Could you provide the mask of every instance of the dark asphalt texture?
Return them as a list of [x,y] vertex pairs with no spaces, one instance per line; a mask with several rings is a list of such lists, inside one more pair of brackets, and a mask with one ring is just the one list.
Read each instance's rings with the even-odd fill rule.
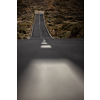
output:
[[[17,40],[17,100],[84,100],[84,39],[55,39],[51,38],[45,26],[43,15],[36,14],[38,15],[35,15],[35,21],[33,27],[31,39],[19,40]],[[42,43],[43,39],[45,39],[47,44],[43,44],[45,45],[49,45],[53,48],[41,48]]]
[[42,38],[47,39],[51,39],[51,38],[48,33],[45,27],[45,24],[43,19],[43,15],[39,16],[37,13],[35,16],[35,21],[33,26],[32,37],[30,38],[35,39],[44,39]]

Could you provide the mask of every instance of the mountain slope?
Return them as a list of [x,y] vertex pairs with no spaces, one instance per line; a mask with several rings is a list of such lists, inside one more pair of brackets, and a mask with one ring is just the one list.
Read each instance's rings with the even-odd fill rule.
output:
[[[46,24],[52,36],[56,38],[84,38],[84,0],[37,0],[18,0],[17,3],[17,39],[23,39],[28,38],[29,35],[30,37],[31,30],[34,20],[34,11],[37,10],[44,10],[45,12],[45,16]],[[54,29],[54,33],[53,31]]]
[[[82,0],[50,0],[52,1],[48,3],[48,8],[46,9],[45,16],[46,21],[47,25],[47,26],[49,30],[53,37],[54,36],[56,38],[84,38],[84,1]],[[53,30],[55,30],[54,34],[53,31]]]

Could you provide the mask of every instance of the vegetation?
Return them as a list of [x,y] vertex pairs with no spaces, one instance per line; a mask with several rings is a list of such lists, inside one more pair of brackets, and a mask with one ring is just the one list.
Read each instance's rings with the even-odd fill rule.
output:
[[24,0],[18,0],[17,3],[17,39],[27,39],[28,36],[30,36],[31,29],[33,22],[34,18],[34,14],[32,10],[29,6],[24,3]]
[[[49,25],[48,23],[47,25],[48,28],[52,36],[53,36],[56,38],[84,38],[84,0],[54,0],[50,3],[49,1],[48,8],[46,9],[45,16],[46,22],[49,23],[51,24]],[[53,29],[55,30],[55,34],[53,35]],[[52,20],[48,18],[51,17],[52,19]],[[50,10],[52,8],[55,10]]]
[[[31,30],[34,20],[34,10],[44,10],[45,12],[45,20],[47,27],[49,30],[52,36],[56,38],[84,38],[84,0],[37,0],[17,0],[17,39],[26,39],[30,36]],[[53,34],[53,30],[54,28],[55,32]]]

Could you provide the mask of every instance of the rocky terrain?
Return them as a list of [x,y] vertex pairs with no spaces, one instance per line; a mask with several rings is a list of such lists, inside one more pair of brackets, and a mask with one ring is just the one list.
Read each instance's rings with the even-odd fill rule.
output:
[[26,6],[22,0],[18,0],[17,3],[17,39],[24,39],[28,38],[29,34],[30,36],[31,28],[33,23],[34,17],[34,12],[31,10],[30,9],[27,5]]
[[37,10],[44,10],[46,6],[45,7],[46,3],[46,2],[42,0],[37,0],[39,1],[35,0],[17,0],[17,39],[29,39],[30,37],[32,26],[34,22],[34,11]]
[[49,30],[52,36],[56,38],[84,38],[84,0],[37,0],[18,0],[17,3],[17,39],[28,39],[31,33],[31,29],[34,22],[34,11],[37,10],[41,10],[45,11],[45,20],[47,27]]
[[[47,25],[48,28],[53,37],[58,38],[84,38],[84,1],[82,0],[51,0],[48,4],[48,9],[46,9],[45,13],[45,17]],[[55,30],[54,32],[52,31]]]

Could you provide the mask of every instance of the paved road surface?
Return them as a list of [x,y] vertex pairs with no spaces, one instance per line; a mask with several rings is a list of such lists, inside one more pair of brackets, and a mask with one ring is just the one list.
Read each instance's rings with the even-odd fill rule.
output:
[[84,100],[84,40],[82,39],[55,39],[51,38],[47,31],[44,23],[43,16],[41,16],[37,14],[35,18],[35,21],[33,26],[32,35],[31,39],[27,40],[18,40],[17,43],[17,93],[17,100]]

